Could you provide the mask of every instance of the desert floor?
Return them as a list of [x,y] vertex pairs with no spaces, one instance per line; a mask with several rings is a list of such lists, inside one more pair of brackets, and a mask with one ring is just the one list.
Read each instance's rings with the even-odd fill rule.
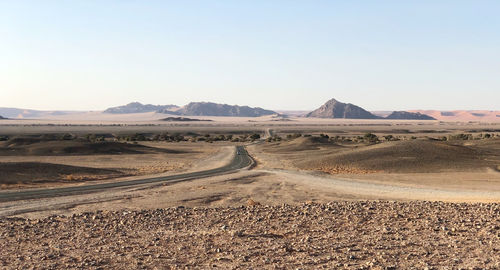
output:
[[419,202],[371,202],[333,202],[325,204],[312,203],[293,205],[265,206],[259,205],[216,208],[187,208],[181,207],[134,211],[99,211],[68,216],[53,216],[39,220],[15,219],[0,219],[0,265],[6,269],[56,268],[115,269],[131,268],[136,269],[372,269],[499,269],[500,263],[499,204],[462,204]]
[[[236,145],[244,145],[257,164],[253,168],[219,176],[175,183],[151,184],[82,195],[0,203],[0,233],[5,240],[1,245],[0,261],[7,268],[22,268],[34,266],[57,267],[116,268],[119,264],[131,267],[205,268],[214,266],[224,268],[271,268],[277,266],[302,269],[333,268],[363,269],[376,268],[386,269],[417,268],[440,269],[444,267],[494,269],[499,267],[500,211],[500,142],[498,125],[485,123],[424,123],[413,121],[385,123],[335,121],[323,126],[322,121],[296,125],[288,121],[267,123],[234,123],[229,121],[221,123],[145,127],[150,134],[171,128],[177,132],[224,134],[260,133],[264,141],[246,142],[149,142],[110,144],[112,154],[92,153],[93,146],[85,143],[87,154],[79,155],[71,150],[73,146],[58,146],[59,152],[44,152],[55,147],[44,142],[29,144],[19,143],[9,148],[7,140],[0,151],[0,167],[23,163],[47,163],[83,170],[82,177],[53,174],[57,181],[45,181],[32,172],[30,176],[16,175],[16,170],[2,170],[16,177],[13,182],[4,181],[2,188],[12,191],[18,188],[78,185],[107,181],[118,181],[216,168],[230,162]],[[46,132],[47,126],[12,126],[1,130],[16,138]],[[357,138],[372,132],[382,140],[378,143],[326,140],[321,135]],[[142,126],[95,126],[93,132],[126,134],[132,128],[134,133]],[[56,126],[54,132],[86,133],[86,126]],[[442,137],[464,133],[473,135],[474,140],[441,141]],[[40,236],[41,242],[31,245],[23,241]],[[285,139],[289,135],[299,132],[310,135]],[[383,140],[388,134],[397,137],[397,141]],[[52,229],[62,233],[62,237],[55,237]],[[96,250],[104,255],[98,258],[92,255]],[[283,140],[265,141],[279,135]],[[487,132],[492,138],[482,139]],[[62,168],[50,168],[56,172]]]

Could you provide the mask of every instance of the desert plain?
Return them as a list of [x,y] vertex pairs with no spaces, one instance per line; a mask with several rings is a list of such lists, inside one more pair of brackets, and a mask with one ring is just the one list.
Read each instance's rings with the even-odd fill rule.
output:
[[144,114],[132,121],[126,116],[98,120],[91,117],[84,121],[71,119],[39,120],[0,120],[0,195],[33,190],[45,190],[166,177],[216,169],[231,163],[241,153],[235,148],[243,145],[252,161],[251,166],[203,177],[116,187],[68,196],[57,196],[23,199],[0,199],[0,265],[6,269],[31,268],[86,268],[97,269],[118,268],[173,269],[196,268],[249,269],[500,269],[500,122],[448,122],[444,121],[316,119],[274,116],[253,118],[235,117],[201,117],[195,122],[162,122],[153,114]]

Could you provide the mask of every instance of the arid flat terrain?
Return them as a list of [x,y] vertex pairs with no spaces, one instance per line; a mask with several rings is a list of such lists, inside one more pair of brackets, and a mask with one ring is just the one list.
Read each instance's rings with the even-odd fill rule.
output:
[[212,117],[212,122],[111,124],[99,125],[76,124],[48,126],[44,122],[1,126],[0,161],[2,193],[35,188],[79,186],[143,179],[214,169],[230,163],[236,154],[236,146],[244,145],[256,164],[252,167],[215,176],[172,182],[144,184],[79,195],[0,202],[0,235],[7,240],[1,243],[0,262],[7,269],[37,267],[58,268],[165,268],[200,268],[217,267],[226,269],[289,267],[303,269],[334,268],[357,269],[420,269],[463,268],[496,269],[500,265],[499,252],[500,152],[500,126],[493,123],[458,123],[431,121],[343,120],[324,120],[318,119],[285,121],[268,118],[255,120],[226,118],[222,121]]
[[[460,202],[498,202],[500,189],[500,131],[495,123],[462,123],[427,121],[416,121],[300,119],[300,123],[272,121],[272,117],[254,118],[256,122],[232,117],[205,117],[215,121],[207,123],[179,123],[138,125],[127,122],[110,125],[82,125],[74,124],[48,126],[41,120],[26,125],[12,124],[2,127],[4,141],[0,143],[0,164],[4,173],[2,189],[67,185],[83,185],[87,182],[117,181],[159,176],[215,168],[228,162],[235,145],[246,145],[250,155],[256,160],[256,166],[249,172],[241,172],[229,177],[203,179],[168,186],[168,199],[154,194],[135,193],[129,204],[113,199],[120,206],[148,205],[147,201],[163,202],[162,206],[169,207],[181,204],[192,206],[229,206],[243,203],[249,198],[256,197],[267,204],[296,203],[307,201],[327,202],[331,200],[346,199],[422,200]],[[250,134],[260,134],[260,140],[249,139]],[[7,213],[25,213],[25,211],[9,211]],[[162,190],[157,187],[151,190]],[[201,183],[207,181],[205,187]]]

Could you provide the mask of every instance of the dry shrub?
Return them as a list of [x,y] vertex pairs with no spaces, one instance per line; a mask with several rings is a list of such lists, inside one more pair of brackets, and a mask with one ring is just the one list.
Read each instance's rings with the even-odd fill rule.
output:
[[381,171],[370,170],[366,170],[343,165],[336,165],[332,166],[325,166],[317,168],[316,170],[324,172],[330,174],[368,174],[380,172]]
[[69,175],[61,175],[61,178],[67,181],[80,181],[85,179],[85,177],[81,175],[67,174]]
[[76,181],[95,180],[100,180],[110,178],[113,176],[111,175],[98,175],[74,174],[62,174],[61,173],[60,178],[66,181]]

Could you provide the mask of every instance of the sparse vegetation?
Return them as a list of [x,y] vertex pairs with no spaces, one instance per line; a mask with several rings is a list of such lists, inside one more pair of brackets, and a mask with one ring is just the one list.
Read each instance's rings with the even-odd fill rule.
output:
[[379,139],[377,135],[370,133],[366,133],[363,137],[362,139],[366,142],[371,143],[378,143],[379,141]]
[[261,137],[259,134],[255,133],[251,135],[250,134],[250,139],[253,141],[260,139]]
[[266,141],[269,142],[275,142],[282,141],[282,137],[278,136],[279,135],[274,135],[272,136],[267,138]]
[[395,137],[392,135],[387,135],[383,137],[385,138],[384,139],[387,141],[399,141],[399,138]]
[[86,140],[90,142],[100,142],[105,140],[103,136],[98,136],[95,134],[88,134],[84,137],[85,139]]
[[286,137],[287,140],[290,140],[301,137],[303,135],[299,133],[295,133],[293,134],[288,134]]
[[448,138],[449,141],[456,140],[473,140],[474,138],[472,134],[458,134],[454,135],[449,135]]

